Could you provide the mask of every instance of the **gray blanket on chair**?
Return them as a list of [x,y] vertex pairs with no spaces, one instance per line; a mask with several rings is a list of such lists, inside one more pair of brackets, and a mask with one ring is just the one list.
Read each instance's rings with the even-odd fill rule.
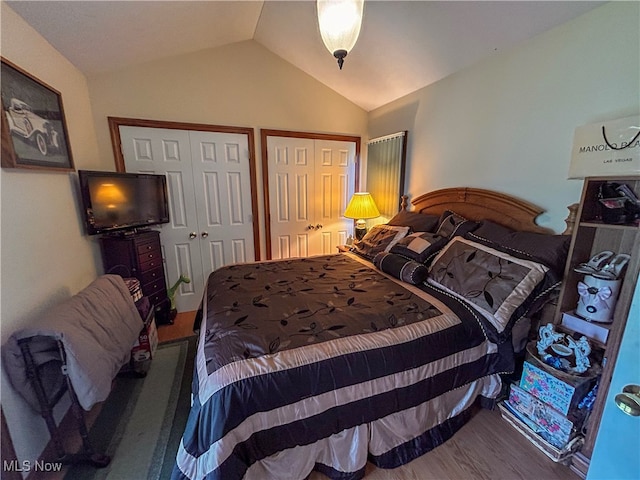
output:
[[108,397],[113,379],[119,370],[129,359],[131,349],[142,328],[143,323],[127,287],[121,277],[116,275],[103,275],[76,295],[45,312],[31,325],[12,334],[3,350],[6,371],[13,386],[35,410],[40,411],[40,406],[32,386],[27,378],[25,362],[18,342],[22,339],[30,338],[29,344],[36,365],[43,366],[40,370],[46,390],[60,385],[63,379],[59,366],[61,361],[57,340],[62,342],[66,356],[68,374],[81,406],[87,411],[96,403],[104,400]]

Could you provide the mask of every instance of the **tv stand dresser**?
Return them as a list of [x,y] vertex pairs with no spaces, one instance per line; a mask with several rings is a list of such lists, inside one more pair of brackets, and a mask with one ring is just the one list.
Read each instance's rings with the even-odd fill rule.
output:
[[155,309],[156,324],[164,324],[171,323],[169,312],[170,306],[167,294],[167,287],[161,249],[159,231],[153,230],[145,230],[145,231],[115,235],[102,236],[100,240],[104,271],[108,273],[116,274],[126,277],[136,277],[140,282],[143,295],[147,296]]

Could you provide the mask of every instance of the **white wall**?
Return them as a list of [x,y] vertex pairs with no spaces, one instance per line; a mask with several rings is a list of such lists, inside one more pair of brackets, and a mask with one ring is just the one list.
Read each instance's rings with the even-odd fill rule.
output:
[[[260,166],[259,128],[286,129],[328,133],[366,134],[367,116],[366,112],[282,59],[252,41],[163,60],[99,76],[88,80],[2,1],[2,56],[34,75],[61,92],[76,169],[115,170],[107,122],[107,115],[184,122],[255,127],[257,161]],[[89,284],[103,270],[96,239],[84,236],[77,204],[76,179],[74,174],[15,171],[2,169],[0,186],[2,197],[2,341],[48,306],[63,300]],[[36,460],[49,439],[44,423],[12,390],[3,372],[1,401],[14,442],[19,460]],[[60,419],[69,403],[64,402],[56,411],[56,417]]]
[[[407,191],[414,196],[435,188],[464,185],[491,188],[522,197],[548,210],[542,223],[562,231],[567,205],[578,200],[581,182],[566,180],[574,128],[581,124],[626,116],[639,111],[639,3],[614,1],[511,51],[496,55],[486,61],[370,113],[365,112],[252,41],[131,68],[88,80],[2,1],[1,12],[1,55],[61,91],[76,168],[112,170],[114,166],[106,116],[119,116],[252,127],[265,128],[335,132],[366,136],[372,137],[409,129]],[[2,243],[1,294],[2,340],[45,308],[84,288],[101,269],[96,242],[82,234],[73,174],[0,170]],[[48,439],[43,422],[9,389],[3,372],[1,400],[20,460],[36,458]]]
[[256,148],[256,163],[259,218],[262,258],[266,258],[261,161],[260,128],[355,135],[366,142],[367,112],[252,40],[180,56],[168,58],[89,78],[89,88],[97,131],[101,160],[114,162],[106,117],[110,116],[246,127],[254,128]]
[[487,60],[371,112],[368,134],[373,137],[403,130],[409,131],[406,191],[413,198],[430,190],[456,186],[469,186],[492,189],[517,196],[538,205],[547,211],[538,222],[557,231],[565,230],[566,206],[579,201],[582,180],[567,180],[574,130],[580,125],[629,116],[640,111],[640,2],[612,2],[545,33],[510,51],[495,55]]
[[254,41],[250,40],[139,65],[100,75],[93,76],[88,79],[92,105],[97,131],[101,158],[113,159],[106,116],[119,116],[159,120],[261,128],[304,130],[326,133],[345,133],[355,135],[365,135],[367,125],[367,115],[365,111]]
[[[48,306],[67,298],[89,284],[96,276],[99,253],[96,246],[83,234],[78,209],[74,175],[66,173],[0,169],[2,242],[1,247],[1,340],[3,345],[11,333],[26,324]],[[72,154],[77,168],[104,168],[99,159],[86,78],[2,1],[0,5],[1,23],[1,55],[60,92],[65,112]],[[2,369],[1,402],[16,448],[19,460],[35,460],[49,438],[43,420],[18,397],[9,385]],[[56,411],[58,418],[65,411],[63,406]]]

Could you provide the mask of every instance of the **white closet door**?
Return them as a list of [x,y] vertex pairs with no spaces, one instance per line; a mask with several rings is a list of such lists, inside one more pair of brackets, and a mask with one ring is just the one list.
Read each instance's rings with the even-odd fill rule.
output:
[[336,245],[344,245],[353,229],[353,220],[345,218],[343,214],[354,191],[355,175],[355,143],[351,142],[322,140],[315,140],[315,165],[314,172],[316,188],[315,186],[315,194],[316,253],[321,254],[336,253]]
[[197,210],[201,250],[205,275],[224,265],[256,260],[253,241],[253,222],[251,206],[250,161],[246,135],[191,131],[190,134],[194,187]]
[[268,136],[267,141],[270,228],[271,232],[271,258],[276,259],[335,253],[336,246],[345,243],[352,226],[352,221],[342,216],[354,189],[355,161],[355,143],[349,142],[307,139],[303,138]]
[[166,278],[169,288],[183,273],[193,281],[189,284],[182,284],[176,296],[176,306],[179,311],[197,310],[203,290],[202,285],[203,273],[201,251],[199,243],[198,226],[194,188],[189,135],[188,131],[170,129],[120,126],[122,154],[124,158],[126,171],[166,174],[170,207],[170,223],[160,227]]
[[[251,195],[248,148],[246,136],[222,133],[155,128],[120,126],[121,144],[126,170],[134,172],[164,173],[167,177],[171,222],[160,228],[168,287],[172,285],[182,273],[190,277],[191,283],[181,285],[176,296],[177,311],[190,311],[198,309],[208,276],[215,268],[240,261],[251,261],[255,259],[251,218]],[[232,163],[239,166],[234,171],[231,167]]]
[[312,241],[314,214],[314,140],[284,137],[268,137],[267,143],[268,157],[270,218],[271,234],[271,259],[280,259],[298,257],[305,257],[312,254],[313,247],[309,245]]

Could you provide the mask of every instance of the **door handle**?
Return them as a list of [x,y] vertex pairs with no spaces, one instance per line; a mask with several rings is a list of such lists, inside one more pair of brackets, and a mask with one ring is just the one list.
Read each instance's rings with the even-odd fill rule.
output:
[[202,232],[201,233],[201,237],[203,238],[207,238],[209,234],[207,233],[209,232],[204,231]]
[[195,239],[197,237],[197,233],[195,232],[190,232],[189,235],[189,239]]
[[640,385],[628,385],[623,388],[622,393],[617,394],[614,399],[617,406],[626,414],[632,416],[640,416]]
[[316,227],[310,224],[307,227],[308,230],[315,230],[316,228]]
[[323,227],[323,225],[322,224],[318,224],[314,227],[317,229],[322,229]]

